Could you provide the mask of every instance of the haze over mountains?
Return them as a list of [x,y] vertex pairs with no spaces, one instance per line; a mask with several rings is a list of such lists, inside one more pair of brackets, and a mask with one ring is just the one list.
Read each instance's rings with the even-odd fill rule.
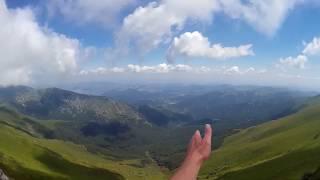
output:
[[[240,130],[272,120],[276,121],[261,126],[250,128],[264,135],[255,134],[253,138],[259,137],[270,138],[280,129],[275,124],[282,122],[281,128],[293,125],[297,129],[309,131],[305,128],[307,121],[318,122],[316,115],[318,98],[313,98],[315,92],[304,92],[282,88],[251,86],[231,86],[227,85],[205,86],[174,86],[158,87],[146,86],[133,88],[114,88],[108,89],[100,95],[86,95],[56,88],[42,89],[36,89],[24,86],[12,86],[0,88],[0,124],[2,136],[7,140],[1,139],[0,154],[3,160],[0,166],[10,177],[17,179],[44,179],[72,179],[79,178],[86,179],[86,176],[76,173],[82,171],[99,179],[104,176],[113,179],[165,179],[180,163],[184,155],[189,139],[196,129],[201,129],[206,122],[214,125],[214,155],[203,171],[200,177],[206,179],[225,177],[235,169],[251,167],[279,156],[278,151],[263,151],[253,150],[260,147],[259,142],[243,141],[243,147],[252,146],[252,154],[257,154],[256,158],[240,160],[247,165],[243,166],[236,163],[235,157],[224,151],[237,151],[233,154],[242,153],[241,149],[235,149],[229,144],[230,138],[240,142],[251,130]],[[303,176],[305,172],[312,177],[316,176],[315,168],[318,161],[314,158],[314,165],[300,171],[294,177]],[[23,142],[27,142],[27,147],[31,150],[22,154],[16,148],[22,146]],[[229,158],[228,162],[235,162],[230,165],[222,165],[219,158]],[[286,152],[290,158],[291,151],[284,148],[280,152]],[[265,144],[264,148],[269,149],[277,145]],[[300,117],[298,124],[294,121],[292,117]],[[263,133],[266,129],[270,129],[271,134]],[[316,131],[320,130],[317,125],[313,125]],[[73,155],[73,151],[78,151],[77,156]],[[287,130],[283,130],[280,134],[286,134]],[[307,141],[301,136],[301,141]],[[302,159],[309,157],[302,155]],[[27,165],[30,160],[32,166]],[[282,139],[275,141],[281,143]],[[66,172],[63,167],[68,167]],[[245,180],[249,176],[243,176]],[[286,169],[280,171],[285,173]]]
[[[198,144],[199,136],[197,130],[203,131],[204,124],[212,124],[213,132],[212,155],[198,175],[199,180],[320,180],[320,60],[320,0],[0,0],[0,180],[124,180],[168,180],[185,157],[190,138],[194,136],[194,144]],[[205,160],[210,152],[204,153]]]

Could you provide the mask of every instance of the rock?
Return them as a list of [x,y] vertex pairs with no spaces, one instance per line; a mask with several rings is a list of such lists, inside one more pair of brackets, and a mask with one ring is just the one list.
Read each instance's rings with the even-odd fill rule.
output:
[[9,180],[9,179],[4,173],[1,168],[0,171],[0,180]]

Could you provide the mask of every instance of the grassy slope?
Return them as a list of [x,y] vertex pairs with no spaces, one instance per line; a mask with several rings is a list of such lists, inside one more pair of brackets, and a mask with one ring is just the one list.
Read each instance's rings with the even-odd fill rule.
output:
[[123,179],[123,178],[132,180],[139,179],[165,179],[166,177],[154,163],[142,168],[138,166],[141,164],[139,159],[122,161],[108,160],[108,158],[89,153],[84,147],[71,143],[58,140],[51,140],[34,137],[20,130],[23,129],[28,128],[28,125],[16,128],[14,125],[8,126],[8,122],[19,126],[24,123],[17,123],[23,120],[10,112],[0,110],[0,167],[10,176],[18,180],[21,179],[25,180],[32,179],[80,179]]
[[257,179],[261,180],[266,179],[279,179],[283,180],[288,179],[301,179],[305,173],[313,172],[320,167],[320,97],[311,102],[304,108],[295,114],[279,120],[266,123],[259,126],[247,129],[227,138],[221,148],[213,152],[212,157],[205,166],[201,173],[200,179]]

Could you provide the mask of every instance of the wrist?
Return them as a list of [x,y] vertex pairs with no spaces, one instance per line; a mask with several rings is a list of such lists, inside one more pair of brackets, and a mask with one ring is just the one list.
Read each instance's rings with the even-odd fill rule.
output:
[[189,166],[193,168],[200,169],[200,167],[201,167],[203,163],[203,159],[201,158],[202,157],[194,153],[192,153],[192,154],[186,157],[186,159],[185,159],[183,164],[186,166]]

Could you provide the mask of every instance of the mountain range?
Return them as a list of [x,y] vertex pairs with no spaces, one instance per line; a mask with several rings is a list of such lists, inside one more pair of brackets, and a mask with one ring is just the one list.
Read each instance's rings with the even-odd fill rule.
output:
[[318,139],[320,130],[317,117],[320,113],[320,98],[309,92],[296,91],[282,88],[242,86],[208,86],[199,90],[195,86],[185,87],[124,89],[123,87],[117,93],[115,89],[102,95],[87,95],[57,88],[39,89],[22,86],[0,87],[0,157],[1,161],[0,168],[10,177],[16,179],[88,179],[89,175],[95,179],[167,179],[170,174],[182,161],[189,139],[196,129],[202,129],[203,124],[210,123],[214,126],[214,149],[212,157],[205,166],[198,178],[203,179],[317,179],[319,175],[320,161],[315,157],[318,152]]

